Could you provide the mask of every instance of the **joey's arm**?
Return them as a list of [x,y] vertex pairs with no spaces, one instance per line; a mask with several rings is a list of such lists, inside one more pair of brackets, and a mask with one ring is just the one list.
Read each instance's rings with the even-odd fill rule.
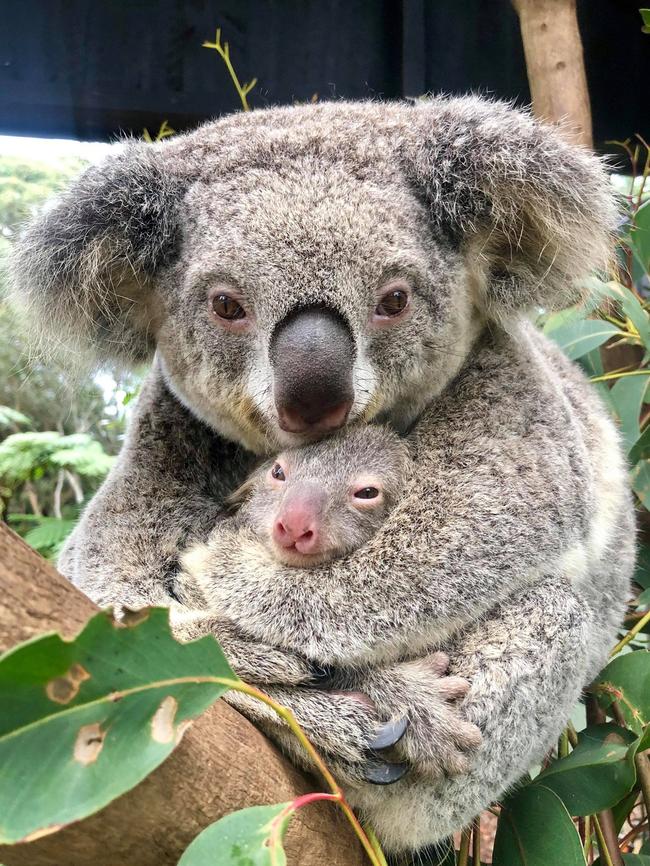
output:
[[[272,563],[261,545],[224,540],[219,526],[206,549],[190,558],[213,608],[270,643],[301,651],[318,662],[338,664],[385,661],[434,645],[544,573],[563,573],[569,560],[588,563],[594,487],[589,419],[580,417],[580,400],[600,418],[600,410],[577,374],[567,367],[567,382],[556,374],[545,375],[545,345],[519,355],[516,344],[502,334],[497,345],[487,343],[451,389],[428,410],[410,435],[415,455],[407,494],[376,537],[353,555],[320,568],[301,571]],[[622,496],[623,468],[614,473],[610,493]],[[611,446],[606,459],[617,464],[616,446]]]

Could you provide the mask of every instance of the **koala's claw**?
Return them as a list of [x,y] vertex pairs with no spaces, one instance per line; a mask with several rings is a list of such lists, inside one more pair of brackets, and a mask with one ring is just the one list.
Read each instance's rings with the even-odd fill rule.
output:
[[336,677],[336,671],[334,667],[329,665],[323,665],[312,663],[310,666],[311,675],[309,681],[305,684],[309,687],[317,689],[328,689],[333,685]]
[[399,742],[406,732],[409,722],[408,717],[404,717],[387,722],[382,725],[375,737],[369,744],[369,749],[374,752],[390,748]]
[[402,779],[410,769],[410,765],[405,762],[391,763],[375,759],[370,759],[364,766],[361,774],[363,779],[367,782],[374,785],[390,785]]

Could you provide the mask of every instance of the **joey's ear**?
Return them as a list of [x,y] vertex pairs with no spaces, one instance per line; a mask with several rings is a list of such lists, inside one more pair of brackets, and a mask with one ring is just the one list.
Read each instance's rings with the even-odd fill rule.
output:
[[151,300],[151,278],[156,270],[173,256],[178,237],[178,204],[183,191],[180,180],[164,165],[161,146],[132,142],[97,166],[89,167],[58,200],[47,204],[41,213],[32,220],[16,243],[11,262],[13,296],[28,307],[28,318],[45,341],[76,351],[82,359],[90,351],[93,356],[133,361],[144,360],[152,351],[151,325],[155,312]]
[[480,301],[487,313],[495,318],[532,305],[551,306],[568,302],[575,289],[575,281],[596,269],[606,267],[611,258],[618,211],[606,171],[598,157],[586,150],[567,143],[560,130],[533,119],[527,112],[515,110],[505,104],[474,97],[464,98],[423,100],[415,106],[416,143],[407,158],[409,175],[425,192],[436,228],[459,241],[477,277]]

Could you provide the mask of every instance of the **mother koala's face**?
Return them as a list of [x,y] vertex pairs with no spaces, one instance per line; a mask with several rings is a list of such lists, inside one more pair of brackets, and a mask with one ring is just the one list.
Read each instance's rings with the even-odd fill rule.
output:
[[288,166],[249,169],[220,179],[195,182],[183,201],[183,239],[178,258],[159,276],[157,291],[165,308],[157,333],[157,347],[168,382],[178,397],[214,428],[258,451],[293,445],[331,433],[345,424],[385,416],[400,424],[408,424],[457,369],[474,333],[470,293],[454,289],[469,280],[459,252],[434,240],[426,208],[404,185],[381,177],[358,179],[345,164],[299,160]]
[[155,352],[170,388],[197,415],[222,434],[260,453],[321,437],[349,423],[379,418],[407,426],[459,369],[483,323],[534,303],[547,304],[564,295],[573,277],[605,260],[610,248],[607,228],[617,220],[603,173],[596,159],[565,144],[556,133],[506,106],[471,97],[409,104],[338,103],[267,110],[228,117],[158,145],[133,144],[81,176],[71,189],[32,222],[17,245],[13,263],[14,291],[33,306],[32,319],[59,344],[71,345],[76,353],[141,361]]

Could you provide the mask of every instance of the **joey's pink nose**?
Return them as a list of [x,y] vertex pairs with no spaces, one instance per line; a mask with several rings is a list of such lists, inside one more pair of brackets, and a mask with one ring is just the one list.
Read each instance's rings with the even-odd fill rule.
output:
[[295,548],[298,552],[306,554],[313,553],[317,550],[319,538],[317,517],[313,509],[299,504],[295,504],[283,510],[273,527],[273,536],[276,543],[285,548]]

